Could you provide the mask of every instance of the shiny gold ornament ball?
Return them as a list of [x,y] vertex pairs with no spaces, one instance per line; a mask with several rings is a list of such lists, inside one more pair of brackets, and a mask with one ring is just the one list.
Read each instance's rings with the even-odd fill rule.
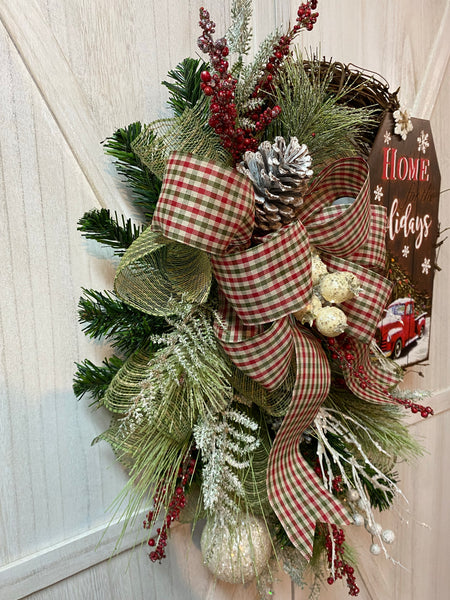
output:
[[315,322],[316,327],[320,333],[327,337],[335,337],[344,332],[347,326],[347,319],[345,313],[337,307],[331,306],[326,306],[319,311]]
[[339,304],[352,298],[354,294],[351,288],[351,283],[345,273],[333,272],[334,273],[329,273],[322,278],[320,282],[320,292],[324,299],[329,302]]
[[244,514],[239,518],[237,523],[230,526],[219,524],[213,520],[207,521],[201,537],[201,548],[204,561],[209,570],[219,579],[228,583],[246,583],[260,574],[267,564],[272,552],[271,538],[263,521],[253,516]]

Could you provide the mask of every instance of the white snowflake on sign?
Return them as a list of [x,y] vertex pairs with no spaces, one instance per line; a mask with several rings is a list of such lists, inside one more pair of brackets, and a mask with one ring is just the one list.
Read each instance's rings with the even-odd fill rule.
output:
[[428,133],[426,133],[422,130],[420,135],[417,139],[418,145],[418,151],[421,152],[421,151],[425,154],[427,149],[430,145],[428,139]]
[[409,246],[405,245],[402,250],[402,253],[403,257],[407,258],[408,256],[410,251]]
[[422,273],[428,275],[428,273],[431,268],[431,264],[430,259],[426,258],[425,258],[421,266],[422,268]]
[[381,200],[383,196],[382,186],[378,185],[377,186],[374,191],[374,198],[377,202],[381,202]]
[[392,137],[389,131],[386,131],[384,135],[384,143],[385,145],[389,145],[391,141]]

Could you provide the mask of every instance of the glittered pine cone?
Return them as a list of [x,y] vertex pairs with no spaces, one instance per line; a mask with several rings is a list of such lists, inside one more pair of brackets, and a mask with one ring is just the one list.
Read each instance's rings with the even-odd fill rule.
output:
[[266,141],[262,142],[258,148],[257,152],[246,152],[243,161],[237,165],[237,169],[252,181],[255,193],[255,223],[256,229],[265,234],[279,229],[295,220],[299,209],[303,202],[303,193],[312,174],[311,165],[312,159],[305,144],[300,145],[297,138],[293,136],[287,146],[284,137],[277,136],[273,143]]

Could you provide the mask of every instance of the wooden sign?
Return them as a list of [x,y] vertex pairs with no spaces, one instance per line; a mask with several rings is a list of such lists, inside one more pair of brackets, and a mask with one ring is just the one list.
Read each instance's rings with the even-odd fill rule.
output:
[[385,206],[387,210],[387,230],[386,237],[389,277],[394,283],[392,298],[384,317],[378,326],[378,342],[383,352],[403,366],[409,365],[425,360],[428,355],[436,245],[438,234],[438,210],[440,186],[440,174],[429,121],[411,118],[413,129],[407,133],[406,140],[394,133],[395,123],[392,113],[388,113],[380,127],[369,158],[372,203]]

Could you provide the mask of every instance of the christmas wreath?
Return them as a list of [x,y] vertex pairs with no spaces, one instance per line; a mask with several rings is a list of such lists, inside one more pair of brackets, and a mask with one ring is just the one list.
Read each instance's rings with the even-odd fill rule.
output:
[[420,455],[421,449],[402,422],[403,405],[426,417],[433,411],[417,403],[417,394],[398,391],[403,372],[376,347],[375,332],[393,287],[385,271],[385,210],[370,203],[368,166],[365,160],[385,111],[396,111],[399,136],[408,133],[408,116],[383,80],[337,63],[291,52],[291,42],[301,30],[311,30],[318,16],[315,0],[300,5],[296,22],[286,33],[274,32],[262,44],[253,61],[245,60],[249,50],[251,1],[234,0],[231,26],[225,38],[214,40],[215,26],[207,10],[201,8],[199,48],[209,57],[209,63],[188,57],[167,75],[173,116],[144,126],[137,122],[115,132],[105,143],[106,152],[116,158],[117,171],[130,183],[133,203],[142,213],[143,225],[136,225],[104,209],[87,212],[78,223],[82,235],[112,247],[120,259],[113,291],[84,290],[78,309],[87,336],[108,339],[116,353],[98,366],[87,360],[78,364],[73,387],[78,398],[87,393],[112,414],[111,427],[96,439],[107,441],[129,472],[129,483],[117,503],[126,502],[125,524],[148,503],[145,525],[150,561],[162,561],[171,524],[183,515],[185,520],[206,520],[200,543],[205,563],[218,578],[235,583],[256,577],[263,598],[268,594],[276,562],[283,565],[296,584],[302,584],[307,568],[330,583],[343,578],[351,595],[357,596],[354,557],[345,540],[343,525],[366,525],[371,554],[388,553],[395,534],[377,524],[375,510],[388,509],[400,494],[394,463]]

